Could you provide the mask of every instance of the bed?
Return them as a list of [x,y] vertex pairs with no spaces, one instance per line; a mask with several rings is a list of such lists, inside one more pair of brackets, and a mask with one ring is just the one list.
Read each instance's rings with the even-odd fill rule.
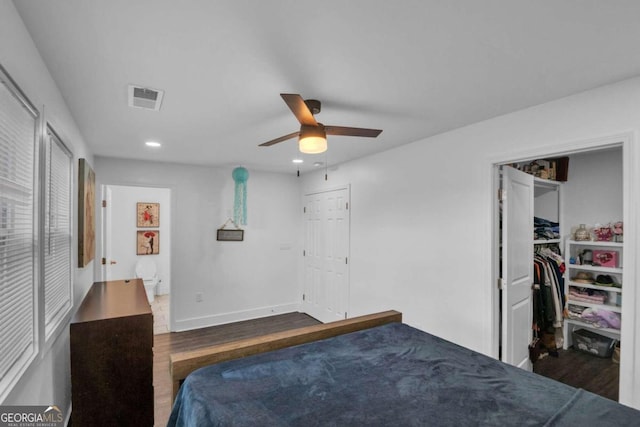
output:
[[177,393],[168,425],[172,427],[233,425],[238,426],[390,425],[417,426],[434,425],[451,426],[482,425],[615,426],[640,425],[640,412],[615,402],[514,367],[401,323],[401,313],[391,311],[212,347],[171,356],[171,371]]

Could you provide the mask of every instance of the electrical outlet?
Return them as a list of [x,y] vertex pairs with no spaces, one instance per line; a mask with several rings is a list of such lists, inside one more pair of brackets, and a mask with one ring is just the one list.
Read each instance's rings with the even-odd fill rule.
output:
[[202,302],[203,300],[202,293],[199,292],[195,294],[195,301],[198,302]]

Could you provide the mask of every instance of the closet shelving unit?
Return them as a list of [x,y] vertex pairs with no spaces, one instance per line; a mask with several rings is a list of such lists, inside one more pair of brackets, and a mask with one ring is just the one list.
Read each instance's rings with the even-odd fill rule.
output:
[[[579,272],[590,272],[595,278],[599,274],[611,275],[617,283],[622,284],[623,274],[623,267],[607,267],[566,263],[565,282],[565,294],[567,298],[567,304],[608,310],[612,312],[621,313],[621,307],[616,305],[613,297],[622,294],[622,287],[603,286],[592,284],[577,283],[570,280]],[[584,241],[566,240],[565,260],[571,257],[576,259],[580,251],[586,249],[596,250],[601,249],[614,251],[618,252],[619,265],[621,265],[622,259],[623,243],[606,241]],[[571,339],[573,330],[581,328],[591,330],[602,335],[618,340],[620,339],[620,330],[616,329],[597,327],[592,324],[577,319],[565,318],[564,337],[564,346],[565,350],[572,345]],[[593,289],[607,291],[609,298],[605,304],[600,304],[571,300],[568,295],[571,287]]]
[[[549,210],[552,211],[558,223],[560,223],[560,194],[561,182],[534,177],[534,207],[539,208],[540,204],[550,205]],[[534,240],[534,246],[557,244],[561,247],[561,238],[556,239],[544,239]],[[549,198],[545,195],[550,192],[554,192],[553,196]]]

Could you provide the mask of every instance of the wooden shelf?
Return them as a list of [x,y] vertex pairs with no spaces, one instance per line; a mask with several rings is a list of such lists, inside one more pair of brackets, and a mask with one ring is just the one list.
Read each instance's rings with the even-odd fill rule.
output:
[[620,330],[611,328],[604,328],[598,327],[590,323],[570,318],[564,318],[565,322],[589,329],[595,332],[602,332],[604,336],[609,334],[617,336],[619,340]]
[[569,240],[568,243],[578,246],[592,246],[613,247],[622,248],[624,244],[623,242],[603,241],[581,241]]
[[559,244],[561,243],[561,239],[537,239],[539,240],[534,240],[534,245],[553,244]]
[[592,284],[577,283],[572,281],[569,281],[568,285],[574,287],[578,287],[597,290],[600,290],[608,292],[615,292],[620,293],[622,292],[622,288],[617,287],[603,286]]
[[621,307],[615,305],[603,304],[585,302],[577,300],[568,299],[567,304],[600,309],[606,310],[618,313],[621,313]]
[[594,266],[590,265],[582,264],[566,264],[567,269],[578,270],[597,272],[613,274],[623,274],[623,269],[620,267],[615,268],[611,267]]

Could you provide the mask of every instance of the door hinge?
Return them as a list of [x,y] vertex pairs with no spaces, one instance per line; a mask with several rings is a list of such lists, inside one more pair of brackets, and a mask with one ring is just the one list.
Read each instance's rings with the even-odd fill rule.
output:
[[306,296],[307,295],[303,294],[303,298],[302,298],[304,302],[306,300]]
[[348,257],[345,257],[345,264],[348,264]]
[[350,203],[346,202],[346,210],[350,209],[349,208],[349,204]]
[[102,200],[102,207],[107,207],[107,202],[106,200]]
[[306,207],[303,207],[303,213],[306,213]]
[[502,278],[498,278],[497,283],[499,291],[500,290],[502,290],[504,285],[504,279]]
[[102,265],[106,265],[106,258],[102,257],[104,258],[101,258],[101,263]]
[[344,319],[347,319],[347,314],[345,311],[344,315]]
[[505,189],[504,188],[500,188],[498,191],[498,199],[501,201],[507,200],[506,199],[507,194]]
[[307,256],[306,255],[306,250],[303,250],[303,257]]

